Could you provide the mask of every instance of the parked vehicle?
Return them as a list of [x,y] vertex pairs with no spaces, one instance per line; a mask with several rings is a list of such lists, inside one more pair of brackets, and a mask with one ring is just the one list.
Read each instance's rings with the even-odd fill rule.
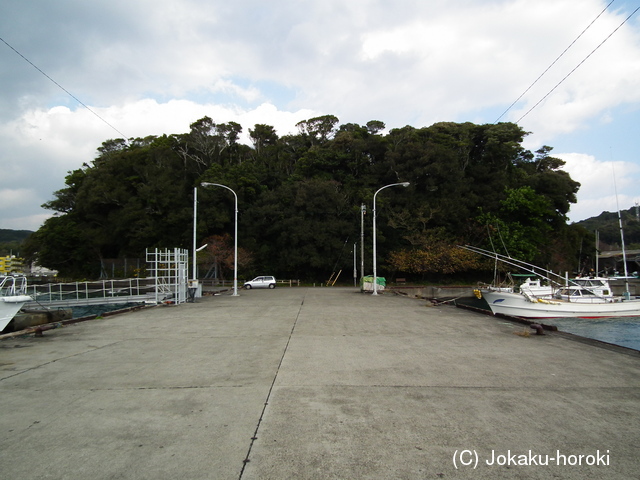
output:
[[273,289],[276,285],[276,281],[275,277],[271,276],[259,276],[245,283],[244,286],[246,289],[257,288],[269,288]]

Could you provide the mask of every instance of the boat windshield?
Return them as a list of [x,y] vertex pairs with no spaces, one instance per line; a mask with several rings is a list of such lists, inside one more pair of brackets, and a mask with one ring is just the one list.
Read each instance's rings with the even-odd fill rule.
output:
[[606,285],[604,281],[599,279],[575,279],[575,282],[577,285],[589,287],[599,287],[606,286]]
[[568,289],[564,288],[566,289],[562,289],[557,293],[561,296],[582,297],[588,297],[586,296],[593,297],[598,295],[590,290],[584,289]]

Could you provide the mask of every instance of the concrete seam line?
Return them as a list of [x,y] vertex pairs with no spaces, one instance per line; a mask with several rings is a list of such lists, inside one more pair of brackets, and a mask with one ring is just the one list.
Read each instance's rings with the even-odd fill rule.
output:
[[281,357],[276,370],[273,380],[271,384],[259,418],[246,455],[239,475],[239,480],[243,480],[242,479],[246,466],[250,461],[250,455],[255,441],[258,437],[258,432],[265,413],[276,381],[285,356],[287,352],[292,336],[297,324],[304,303],[304,299],[306,295],[306,290],[305,293],[300,304],[299,308]]
[[0,382],[28,372],[33,371],[48,365],[61,361],[91,353],[96,351],[123,342],[121,340],[111,343],[80,352],[75,353],[64,357],[58,358],[48,362],[28,368],[24,370],[15,373],[6,377],[0,378]]

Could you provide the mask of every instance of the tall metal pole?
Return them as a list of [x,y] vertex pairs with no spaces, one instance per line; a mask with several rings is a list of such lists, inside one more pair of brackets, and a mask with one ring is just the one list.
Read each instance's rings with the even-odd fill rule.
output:
[[237,195],[233,191],[235,198],[235,202],[234,225],[235,223],[234,232],[234,291],[233,295],[238,297],[237,284],[237,278],[238,264],[237,266],[238,258],[238,204]]
[[235,200],[234,231],[234,283],[233,296],[238,296],[237,283],[237,265],[238,253],[237,240],[238,236],[237,232],[238,228],[238,200],[236,192],[234,190],[227,186],[220,184],[205,182],[200,184],[203,186],[216,186],[224,188],[232,192],[234,196]]
[[366,212],[366,208],[365,204],[361,204],[361,277],[364,277],[365,273],[364,268],[364,216]]
[[375,192],[373,199],[373,295],[377,295],[377,279],[376,240],[376,197],[379,192],[384,189],[394,186],[400,186],[407,187],[411,184],[408,182],[404,182],[400,183],[396,183],[387,185],[381,188]]
[[[619,222],[620,235],[622,252],[625,282],[625,287],[624,298],[628,300],[630,299],[630,295],[629,286],[627,266],[626,259],[626,252],[624,240],[624,236],[623,227],[619,205],[618,200],[617,187],[615,175],[615,168],[613,172],[614,182],[614,186],[616,198],[616,202]],[[612,163],[612,168],[614,168],[613,165]]]
[[356,259],[357,251],[356,253],[357,247],[357,243],[354,243],[353,252],[353,269],[354,287],[358,286],[357,285],[357,263]]
[[197,187],[198,186],[194,187],[194,192],[193,196],[194,200],[193,209],[193,250],[192,281],[197,279],[196,274],[197,276],[196,265],[196,241],[197,219]]
[[599,242],[599,232],[597,229],[595,232],[595,242],[596,246],[595,257],[595,276],[598,277],[600,276],[599,271],[599,247],[600,249]]
[[376,196],[380,190],[375,192],[373,199],[373,295],[377,295],[377,266],[376,257],[377,253],[376,248]]

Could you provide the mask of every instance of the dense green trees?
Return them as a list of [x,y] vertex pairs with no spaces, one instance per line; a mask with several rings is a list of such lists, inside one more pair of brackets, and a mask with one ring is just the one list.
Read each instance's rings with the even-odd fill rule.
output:
[[[564,162],[550,156],[550,146],[533,153],[521,147],[525,132],[515,124],[478,125],[469,123],[438,123],[426,128],[402,127],[383,134],[385,124],[374,119],[365,125],[341,124],[335,116],[328,115],[299,122],[297,134],[279,137],[274,128],[260,123],[247,131],[252,147],[241,143],[242,127],[236,123],[216,124],[207,116],[193,123],[188,134],[104,141],[95,160],[68,174],[65,188],[54,193],[54,198],[44,206],[58,212],[31,237],[26,251],[43,265],[60,270],[63,275],[95,276],[102,258],[141,257],[147,247],[190,247],[192,239],[193,189],[203,181],[227,185],[237,193],[239,206],[238,239],[248,259],[240,276],[262,273],[312,280],[326,280],[335,267],[352,268],[351,246],[360,240],[360,204],[371,205],[373,193],[385,184],[410,181],[410,188],[385,190],[377,199],[378,223],[378,263],[381,273],[393,271],[419,276],[457,272],[480,268],[476,261],[452,249],[459,242],[506,249],[511,255],[546,264],[561,257],[571,270],[579,264],[578,254],[585,232],[567,224],[566,215],[580,185],[559,168]],[[233,195],[223,188],[198,188],[198,239],[233,233]],[[366,217],[366,248],[370,250],[371,216]],[[368,250],[366,266],[370,268],[371,254]]]
[[22,245],[26,238],[27,238],[34,232],[27,230],[18,230],[0,229],[0,256],[14,255],[19,256],[22,254]]
[[617,212],[603,212],[598,216],[579,222],[579,225],[585,228],[591,232],[598,231],[600,242],[615,249],[621,249],[620,224],[621,217],[624,230],[624,239],[626,247],[630,249],[640,249],[640,208],[636,206],[620,212],[620,218]]

